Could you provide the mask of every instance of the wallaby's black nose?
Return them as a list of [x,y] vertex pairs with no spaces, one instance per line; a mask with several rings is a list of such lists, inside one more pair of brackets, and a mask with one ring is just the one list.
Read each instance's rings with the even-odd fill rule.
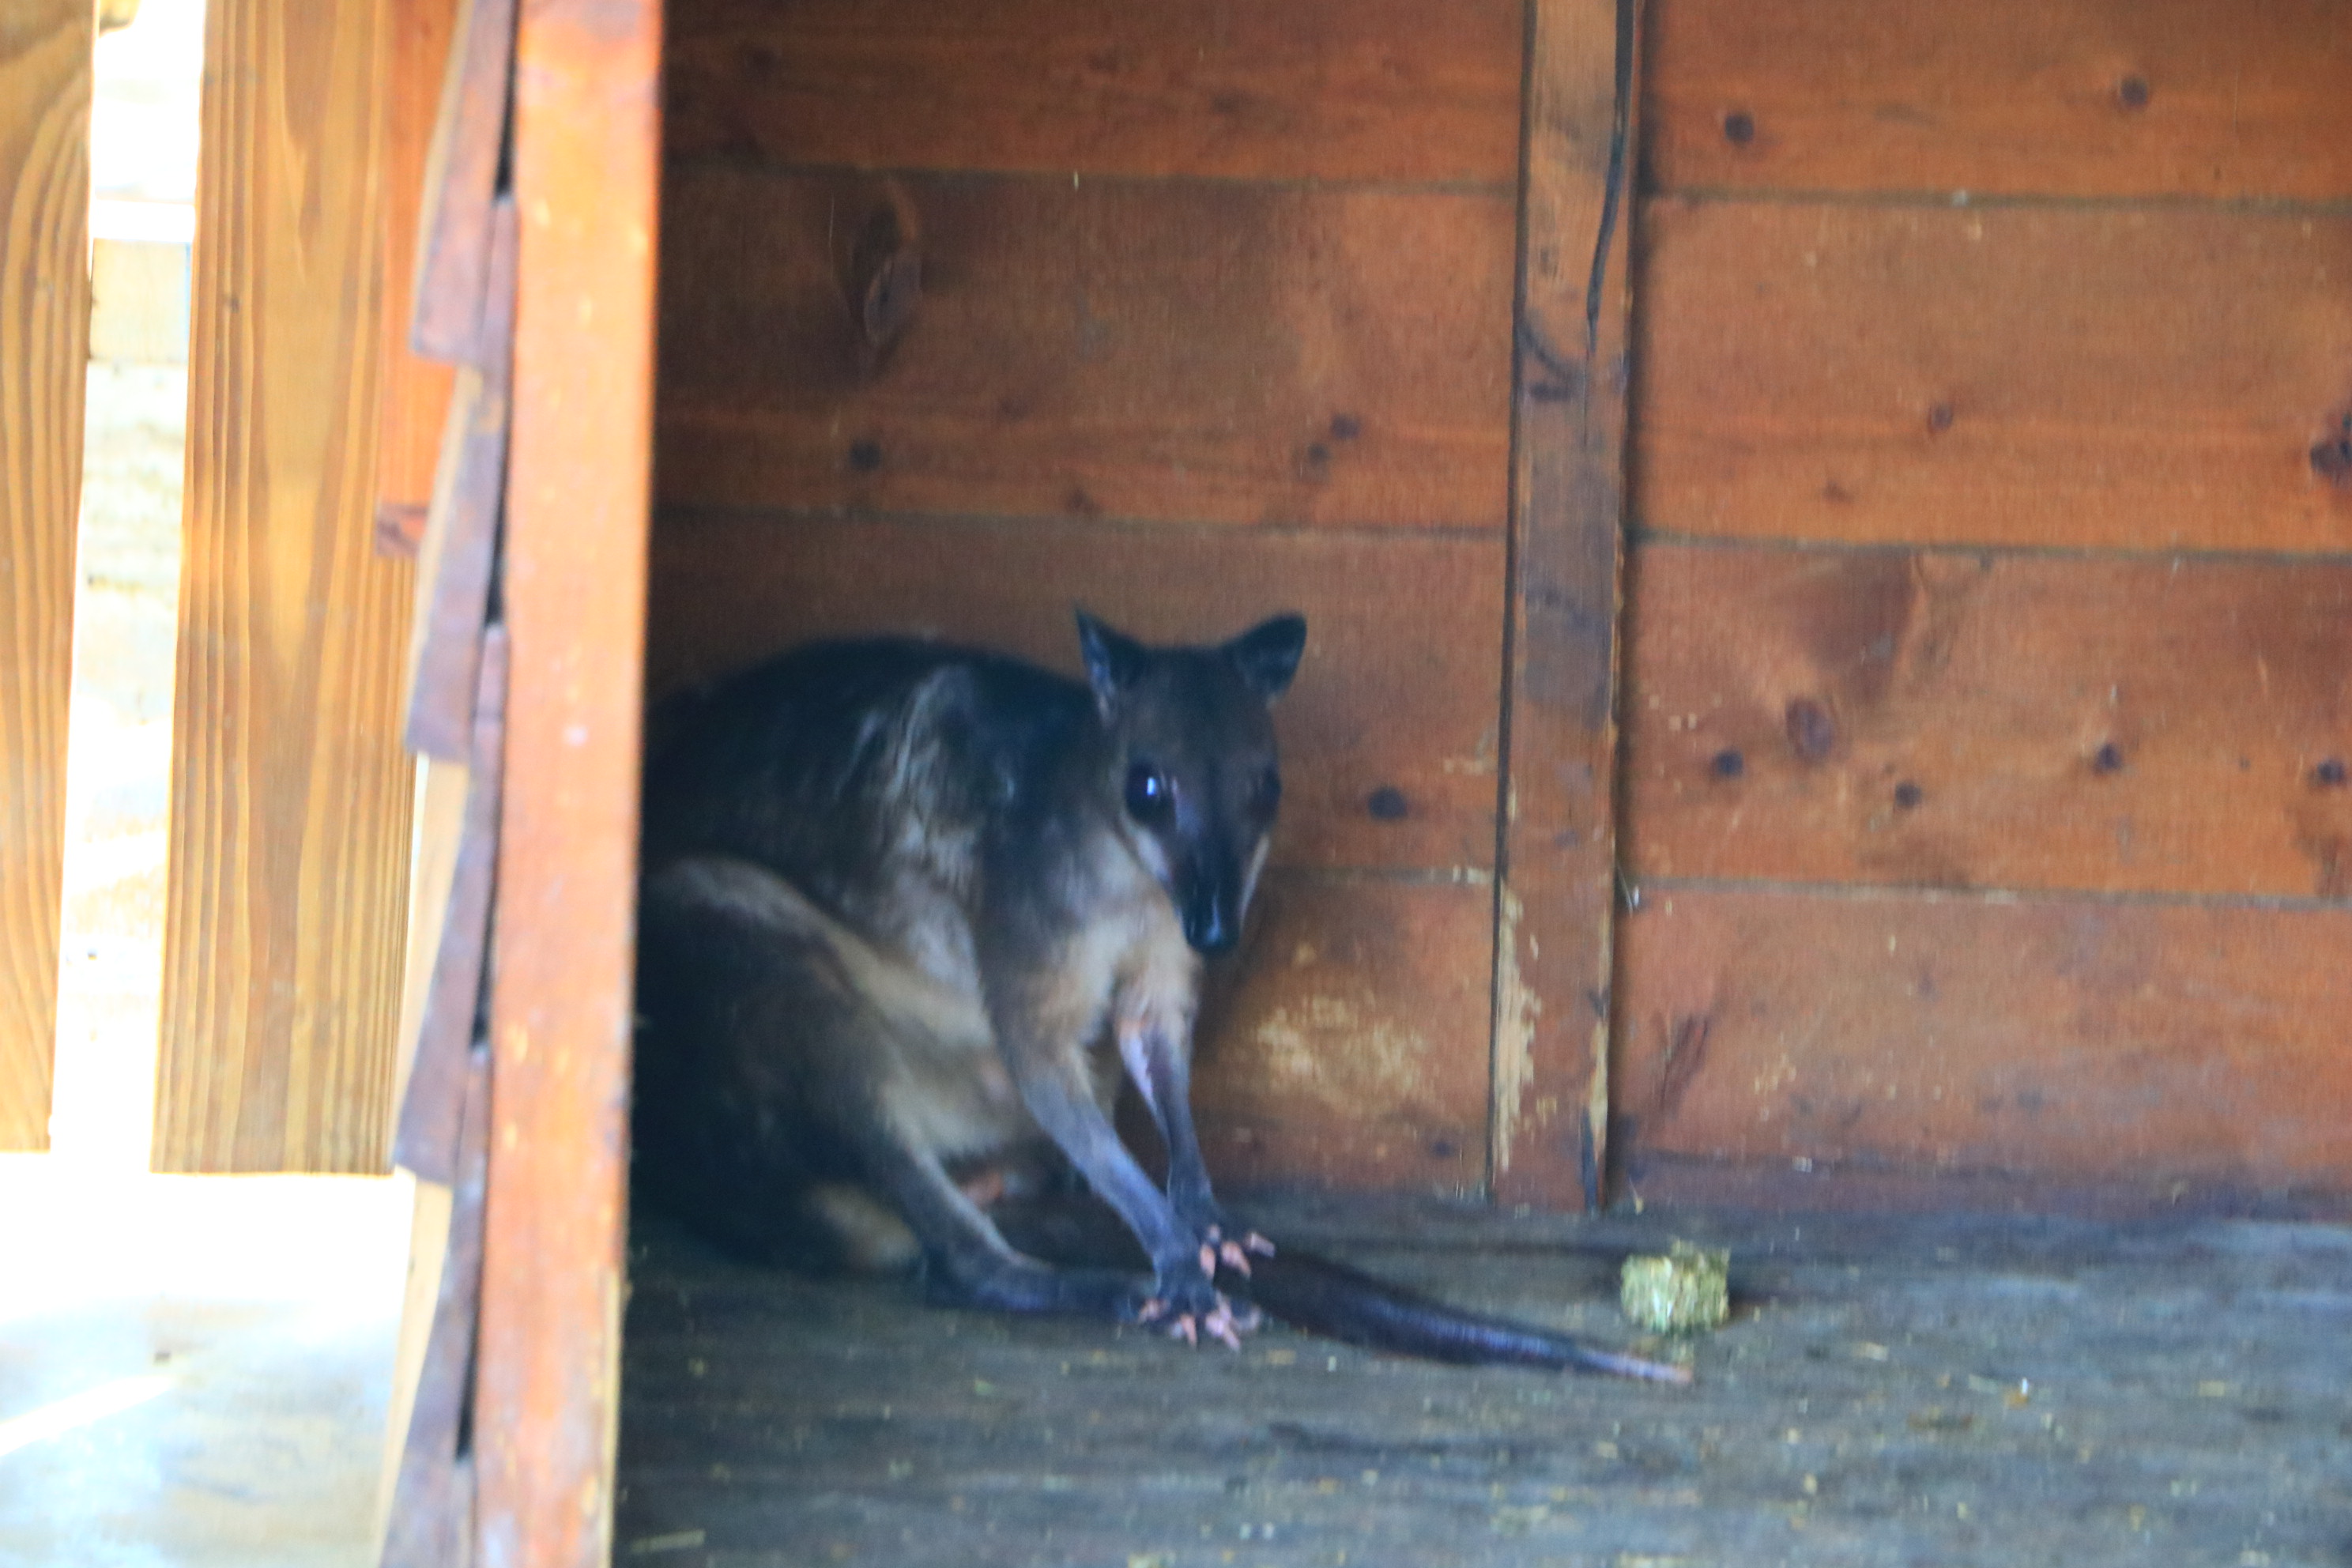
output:
[[1218,954],[1231,951],[1238,942],[1240,923],[1236,912],[1229,912],[1223,908],[1222,900],[1209,897],[1195,900],[1185,912],[1183,921],[1184,934],[1189,944],[1204,954]]

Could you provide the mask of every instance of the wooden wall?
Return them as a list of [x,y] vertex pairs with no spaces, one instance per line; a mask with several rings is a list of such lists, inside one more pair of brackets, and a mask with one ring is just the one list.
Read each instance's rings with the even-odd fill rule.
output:
[[160,1170],[379,1172],[385,1168],[415,770],[400,745],[399,705],[411,572],[373,549],[386,192],[385,99],[394,37],[389,0],[214,0],[209,8],[194,295],[188,462],[154,1165]]
[[[1075,670],[1073,602],[1160,639],[1220,637],[1284,608],[1309,617],[1307,663],[1282,710],[1286,817],[1240,988],[1207,1034],[1199,1098],[1213,1164],[1228,1177],[1471,1189],[1485,1180],[1498,703],[1510,476],[1511,354],[1523,12],[1517,1],[1320,0],[1107,7],[1060,0],[1008,3],[685,0],[671,10],[651,682],[659,691],[812,635],[887,626],[990,642]],[[905,295],[866,294],[878,258],[919,249],[920,300],[894,333]]]
[[57,1004],[65,818],[66,737],[89,297],[87,249],[93,13],[86,0],[15,5],[0,40],[0,1152],[47,1148]]
[[2121,1188],[2141,1199],[2272,1199],[2352,1188],[2352,1057],[2342,1047],[2352,1000],[2352,14],[2326,3],[2236,6],[2208,0],[1988,0],[1974,6],[1652,0],[1644,123],[1627,731],[1628,862],[1642,904],[1622,925],[1613,1076],[1621,1170],[1645,1196],[1750,1187],[1798,1201],[1826,1175],[1980,1182],[1990,1195],[2042,1204],[2062,1189]]

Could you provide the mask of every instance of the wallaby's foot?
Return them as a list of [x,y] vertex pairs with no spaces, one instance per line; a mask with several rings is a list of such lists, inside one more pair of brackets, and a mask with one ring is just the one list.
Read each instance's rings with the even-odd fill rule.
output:
[[1246,1279],[1251,1274],[1250,1255],[1271,1257],[1275,1252],[1274,1244],[1254,1230],[1244,1233],[1237,1240],[1227,1237],[1221,1224],[1212,1223],[1206,1226],[1200,1257],[1203,1272],[1213,1276],[1219,1262]]
[[1213,1247],[1202,1246],[1200,1275],[1192,1275],[1188,1258],[1161,1271],[1147,1295],[1134,1304],[1132,1321],[1163,1327],[1170,1335],[1197,1345],[1202,1334],[1238,1351],[1240,1334],[1256,1328],[1259,1319],[1246,1307],[1238,1314],[1227,1298],[1215,1289],[1213,1276],[1219,1257]]

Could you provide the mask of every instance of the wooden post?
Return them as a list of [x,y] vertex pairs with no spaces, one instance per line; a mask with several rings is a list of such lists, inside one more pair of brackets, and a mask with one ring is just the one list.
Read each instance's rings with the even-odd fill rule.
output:
[[1605,1152],[1615,850],[1616,682],[1629,349],[1627,258],[1639,0],[1534,0],[1528,62],[1520,274],[1517,321],[1515,468],[1506,679],[1506,747],[1498,866],[1491,1187],[1498,1202],[1598,1205]]
[[514,172],[521,228],[503,589],[511,658],[493,967],[493,1115],[477,1394],[479,1551],[485,1568],[602,1568],[610,1557],[623,1279],[631,969],[653,382],[654,276],[660,167],[659,7],[653,0],[541,0],[525,9],[517,49]]
[[409,569],[373,550],[382,289],[386,0],[214,0],[209,12],[194,273],[186,504],[155,1166],[175,1171],[383,1170],[399,984],[414,768],[400,748],[399,716]]
[[87,249],[93,10],[87,0],[14,0],[0,60],[0,1151],[47,1148],[58,974],[68,705],[89,298]]

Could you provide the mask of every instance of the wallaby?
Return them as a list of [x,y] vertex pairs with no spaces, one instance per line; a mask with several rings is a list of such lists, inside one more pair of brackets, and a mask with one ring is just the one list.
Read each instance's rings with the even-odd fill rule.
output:
[[[815,645],[772,659],[657,715],[646,767],[639,948],[635,1158],[649,1194],[734,1249],[777,1261],[877,1267],[919,1261],[936,1298],[1002,1310],[1087,1313],[1235,1343],[1251,1322],[1217,1288],[1260,1271],[1258,1299],[1325,1331],[1390,1344],[1391,1319],[1434,1319],[1440,1338],[1395,1347],[1444,1356],[1492,1329],[1489,1358],[1675,1375],[1675,1370],[1574,1347],[1530,1357],[1493,1336],[1532,1332],[1456,1314],[1334,1267],[1286,1258],[1228,1216],[1213,1194],[1191,1116],[1189,1075],[1202,959],[1234,948],[1265,862],[1282,791],[1270,706],[1290,685],[1306,645],[1305,620],[1282,615],[1218,646],[1150,647],[1079,612],[1084,684],[1004,657],[916,640],[883,638]],[[1008,1245],[983,1205],[1050,1173],[1059,1155],[1139,1243],[1148,1269],[1048,1266]],[[1152,1181],[1118,1138],[1110,1114],[1122,1065],[1162,1134],[1166,1183]]]

